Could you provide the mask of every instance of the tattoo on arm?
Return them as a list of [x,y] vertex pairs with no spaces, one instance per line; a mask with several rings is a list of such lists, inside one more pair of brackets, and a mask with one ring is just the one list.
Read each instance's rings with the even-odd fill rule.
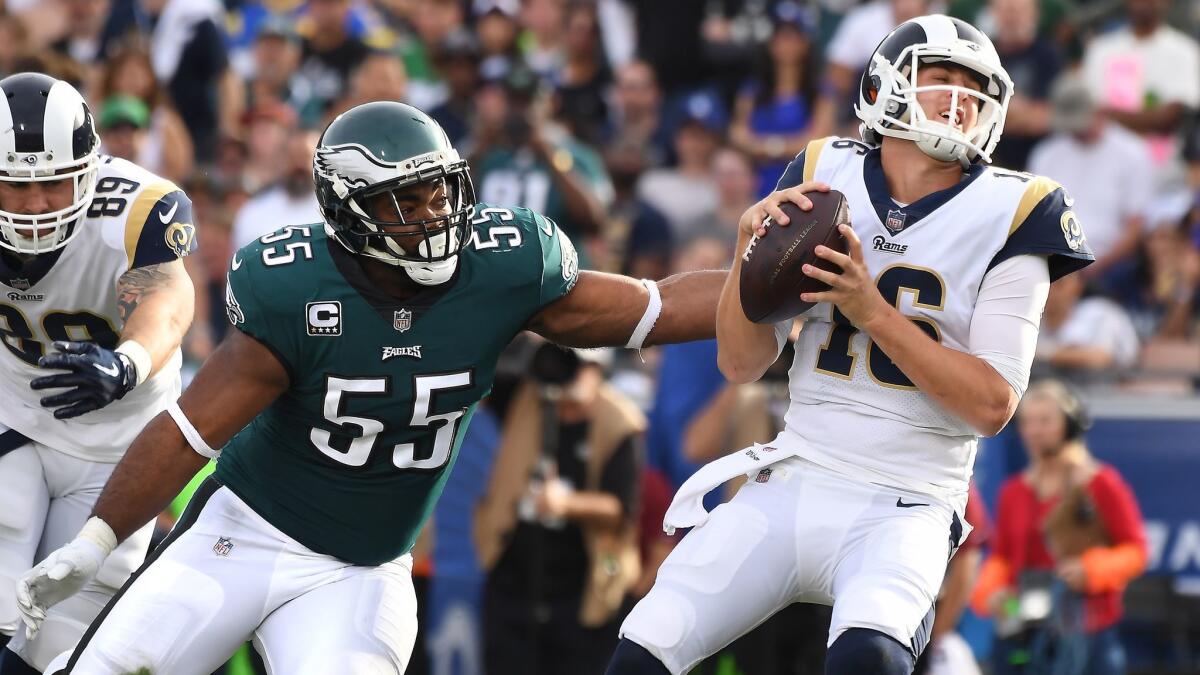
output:
[[121,321],[126,324],[133,312],[144,297],[167,285],[172,276],[172,271],[166,266],[172,263],[164,263],[127,270],[119,279],[117,283],[117,294],[118,314]]

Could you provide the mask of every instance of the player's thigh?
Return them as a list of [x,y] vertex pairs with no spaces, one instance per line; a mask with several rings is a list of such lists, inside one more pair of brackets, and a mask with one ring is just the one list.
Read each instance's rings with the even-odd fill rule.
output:
[[[115,468],[116,464],[92,462],[49,450],[43,449],[42,456],[52,494],[38,553],[39,560],[73,539],[89,517],[100,494]],[[119,588],[125,581],[145,560],[154,527],[152,520],[124,541],[107,557],[96,578],[100,588]]]
[[[207,481],[200,487],[184,515],[161,546],[156,549],[94,621],[76,647],[70,672],[101,675],[136,672],[144,668],[151,672],[177,675],[210,674],[247,640],[264,616],[281,554],[279,543],[255,529],[259,525],[234,506],[229,494],[214,481]],[[222,539],[234,542],[232,546],[214,547]]]
[[621,636],[636,642],[655,656],[673,673],[682,673],[742,635],[791,602],[796,590],[795,565],[795,485],[775,481],[766,484],[746,483],[730,502],[717,506],[703,525],[689,532],[661,565],[653,588],[633,609],[620,628]]
[[42,533],[49,501],[49,495],[42,472],[41,462],[32,442],[0,456],[0,633],[11,634],[19,624],[15,595],[16,580],[36,563],[35,555]]
[[930,504],[901,509],[894,505],[894,495],[882,500],[854,526],[857,530],[840,557],[833,587],[834,607],[828,639],[829,645],[848,628],[863,628],[876,630],[908,646],[918,656],[928,641],[933,615],[932,609],[941,585],[949,558],[952,531],[963,526],[950,507],[926,499]]
[[114,595],[116,589],[90,584],[85,588],[52,607],[48,612],[33,640],[27,640],[23,631],[18,631],[9,644],[9,649],[16,653],[27,663],[40,671],[48,671],[48,665],[58,655],[73,648],[84,634],[87,628]]
[[255,644],[271,675],[398,675],[404,672],[412,652],[417,630],[416,600],[411,577],[411,558],[406,557],[374,568],[347,567],[342,578],[316,587],[282,605],[268,616],[255,632]]

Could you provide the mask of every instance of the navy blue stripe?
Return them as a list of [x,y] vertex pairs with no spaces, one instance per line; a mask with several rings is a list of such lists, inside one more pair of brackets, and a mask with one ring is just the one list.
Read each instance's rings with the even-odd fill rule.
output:
[[881,162],[881,150],[877,148],[867,153],[863,162],[864,180],[871,201],[881,223],[887,223],[888,211],[900,211],[904,216],[904,228],[909,227],[935,211],[961,192],[982,174],[986,167],[981,164],[973,165],[965,172],[963,180],[948,188],[930,194],[904,207],[898,207],[891,196]]

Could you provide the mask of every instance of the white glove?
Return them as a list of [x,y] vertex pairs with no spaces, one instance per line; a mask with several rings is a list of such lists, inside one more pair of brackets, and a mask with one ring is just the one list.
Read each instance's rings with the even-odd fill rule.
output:
[[116,536],[103,520],[93,517],[88,521],[75,539],[52,553],[26,573],[18,580],[16,589],[17,605],[26,628],[26,638],[32,640],[37,633],[49,608],[74,594],[95,577],[104,561],[117,544]]

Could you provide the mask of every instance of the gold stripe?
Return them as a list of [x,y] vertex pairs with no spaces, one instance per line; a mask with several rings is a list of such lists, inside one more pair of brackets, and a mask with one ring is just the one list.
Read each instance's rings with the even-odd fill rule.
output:
[[125,245],[129,267],[132,267],[136,250],[145,222],[154,206],[165,195],[179,189],[173,182],[162,180],[146,186],[138,195],[133,203],[126,221],[125,234]]
[[1046,197],[1062,186],[1058,182],[1042,176],[1036,176],[1027,186],[1012,220],[1008,233],[1009,238],[1018,229],[1036,206]]
[[811,141],[807,144],[805,152],[805,161],[803,173],[803,178],[804,182],[808,182],[813,181],[821,152],[831,137],[827,137]]

